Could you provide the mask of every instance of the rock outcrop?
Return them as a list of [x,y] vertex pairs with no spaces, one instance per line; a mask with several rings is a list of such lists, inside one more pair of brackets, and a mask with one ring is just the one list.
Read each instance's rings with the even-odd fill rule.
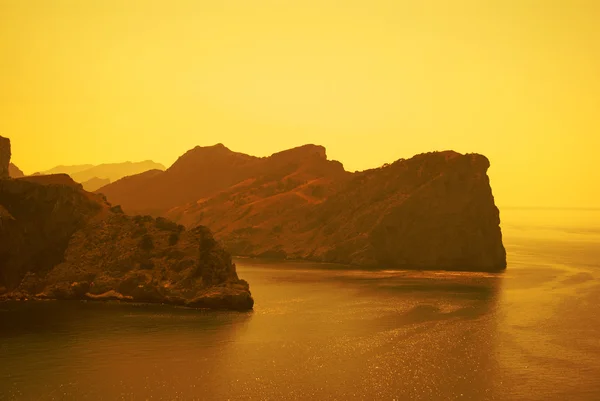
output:
[[[473,154],[462,155],[454,152],[438,152],[415,156],[408,160],[402,160],[385,167],[357,174],[343,189],[304,216],[305,222],[289,236],[299,239],[295,243],[282,238],[280,248],[289,256],[323,261],[371,266],[386,266],[398,268],[497,271],[506,268],[506,255],[501,236],[499,211],[495,205],[487,173],[489,162],[484,156]],[[302,246],[295,245],[304,242]]]
[[[168,217],[189,227],[199,224],[209,226],[228,251],[236,255],[310,260],[378,267],[480,271],[498,271],[506,268],[506,255],[502,242],[499,213],[495,205],[487,173],[489,162],[484,156],[474,154],[462,155],[452,151],[426,153],[379,168],[357,173],[346,172],[340,163],[327,160],[325,149],[319,146],[309,145],[278,153],[266,158],[258,158],[229,151],[221,145],[207,148],[197,148],[187,153],[164,173],[129,177],[101,189],[108,199],[123,204],[126,212],[147,212]],[[210,170],[211,163],[221,166],[228,171],[223,178],[220,169]],[[166,196],[174,191],[179,191],[177,197]]]
[[199,226],[189,230],[164,218],[155,219],[149,216],[126,216],[119,207],[112,207],[102,196],[84,191],[82,186],[64,174],[0,180],[0,299],[84,299],[95,300],[116,299],[139,302],[160,302],[194,307],[245,310],[254,306],[247,282],[239,279],[229,254],[215,240],[207,227]]
[[25,176],[25,175],[22,170],[20,170],[17,166],[12,163],[10,163],[9,166],[9,176],[12,178],[20,178]]
[[10,177],[9,171],[9,167],[11,155],[11,150],[10,141],[6,138],[0,136],[0,179],[6,179]]

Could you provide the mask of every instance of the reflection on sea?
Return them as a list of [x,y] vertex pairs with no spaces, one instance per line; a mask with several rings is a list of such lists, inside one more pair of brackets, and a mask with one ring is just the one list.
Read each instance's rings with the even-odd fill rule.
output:
[[158,305],[64,302],[0,303],[0,400],[251,400],[357,399],[408,400],[533,400],[600,400],[600,315],[595,311],[600,303],[600,251],[596,236],[600,212],[543,225],[548,218],[521,211],[503,212],[505,242],[509,256],[509,269],[501,274],[478,273],[350,270],[333,265],[238,260],[239,275],[249,281],[256,301],[255,311],[246,313],[201,311]]

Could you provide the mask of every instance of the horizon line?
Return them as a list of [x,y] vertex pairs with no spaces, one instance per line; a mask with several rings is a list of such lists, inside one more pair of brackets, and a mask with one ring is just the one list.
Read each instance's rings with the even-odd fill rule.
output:
[[519,210],[566,210],[589,211],[600,211],[600,207],[588,207],[566,206],[508,206],[496,206],[500,209]]

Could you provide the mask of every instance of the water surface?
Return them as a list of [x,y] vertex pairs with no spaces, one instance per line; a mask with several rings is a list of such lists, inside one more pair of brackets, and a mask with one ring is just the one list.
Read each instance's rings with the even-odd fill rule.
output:
[[505,240],[509,255],[509,268],[503,274],[348,270],[333,266],[304,263],[268,263],[239,259],[239,275],[249,281],[256,301],[255,310],[247,313],[201,311],[158,305],[76,302],[0,303],[0,400],[306,400],[311,399],[458,400],[600,400],[600,280],[600,211],[566,211],[506,210],[502,215]]

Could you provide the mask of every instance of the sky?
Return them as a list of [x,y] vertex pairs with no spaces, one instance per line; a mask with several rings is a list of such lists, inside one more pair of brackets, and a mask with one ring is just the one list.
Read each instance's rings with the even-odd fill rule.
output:
[[28,174],[58,165],[153,160],[169,166],[190,147],[222,143],[233,150],[260,156],[308,143],[326,146],[329,158],[341,161],[348,171],[363,170],[434,149],[482,153],[491,160],[490,179],[498,206],[600,207],[600,172],[596,160],[600,147],[600,2],[595,0],[411,0],[208,0],[84,0],[0,0],[0,134],[12,140],[14,162]]

